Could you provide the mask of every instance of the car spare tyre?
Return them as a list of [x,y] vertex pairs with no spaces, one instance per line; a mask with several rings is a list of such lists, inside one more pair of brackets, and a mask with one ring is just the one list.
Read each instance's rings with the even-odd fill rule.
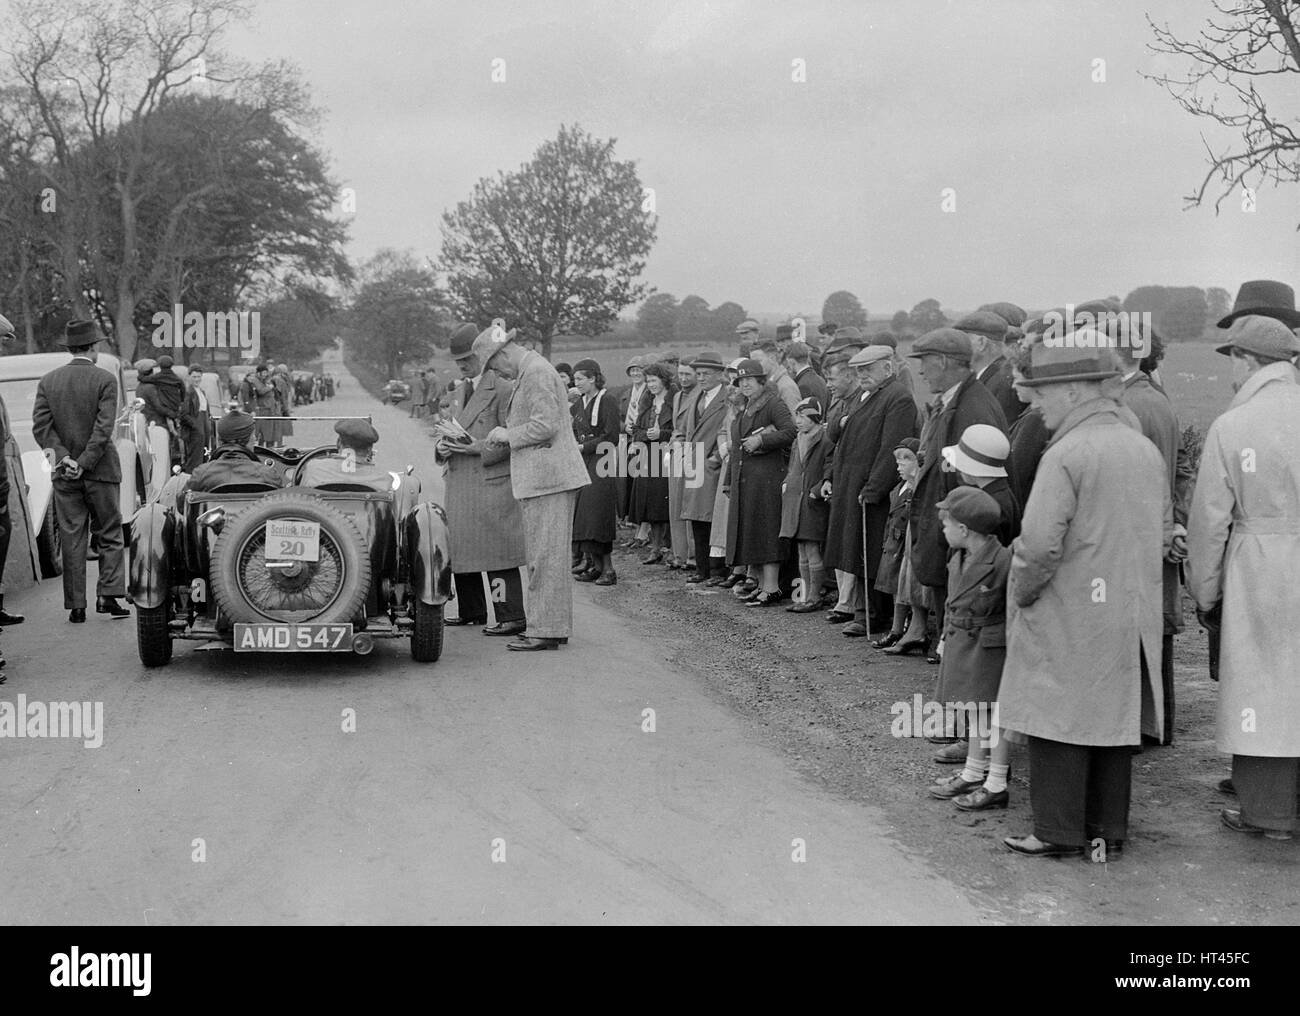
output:
[[[267,495],[227,520],[215,543],[210,560],[210,587],[215,603],[231,622],[349,623],[362,611],[371,582],[370,558],[364,537],[347,516],[313,495],[290,491]],[[310,560],[311,540],[283,540],[275,536],[268,560],[267,535],[270,522],[314,524],[318,528],[319,542],[315,560]]]

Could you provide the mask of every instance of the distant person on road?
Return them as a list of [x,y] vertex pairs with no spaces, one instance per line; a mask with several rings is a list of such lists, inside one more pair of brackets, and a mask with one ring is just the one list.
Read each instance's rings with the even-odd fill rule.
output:
[[99,551],[96,611],[116,619],[128,617],[130,612],[116,601],[125,594],[124,545],[119,500],[121,466],[113,438],[117,407],[117,381],[111,373],[96,366],[96,344],[103,339],[94,321],[69,321],[61,342],[73,355],[70,363],[47,374],[38,384],[33,411],[33,436],[40,447],[50,452],[54,471],[53,488],[62,546],[64,603],[71,623],[84,623],[86,603],[86,560],[88,536],[93,527]]
[[240,387],[239,400],[241,410],[257,418],[256,429],[256,442],[267,447],[273,446],[276,438],[275,421],[263,418],[277,416],[276,391],[270,380],[269,367],[264,362],[246,375]]

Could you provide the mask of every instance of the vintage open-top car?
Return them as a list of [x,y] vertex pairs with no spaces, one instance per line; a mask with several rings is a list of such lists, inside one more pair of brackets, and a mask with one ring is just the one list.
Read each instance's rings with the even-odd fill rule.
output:
[[375,638],[409,637],[412,658],[422,662],[435,662],[442,652],[444,603],[451,597],[451,570],[445,512],[433,502],[417,502],[420,484],[410,471],[393,474],[392,490],[378,491],[364,484],[332,483],[310,488],[300,485],[307,461],[335,453],[334,445],[303,452],[256,447],[250,453],[286,478],[284,488],[260,483],[232,483],[205,492],[187,491],[172,509],[156,502],[145,505],[134,516],[129,545],[130,588],[136,614],[140,661],[151,668],[169,663],[175,638],[224,643],[238,652],[370,652]]

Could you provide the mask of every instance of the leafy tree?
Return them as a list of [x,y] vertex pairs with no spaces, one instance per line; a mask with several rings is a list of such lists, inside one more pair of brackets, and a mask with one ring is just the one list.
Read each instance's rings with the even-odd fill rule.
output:
[[1232,303],[1231,294],[1225,289],[1218,287],[1210,287],[1205,292],[1208,310],[1207,319],[1211,327],[1219,320],[1230,312]]
[[942,310],[938,300],[932,298],[921,301],[913,308],[909,316],[911,330],[919,335],[944,326],[948,324],[949,320]]
[[348,353],[391,378],[398,377],[405,362],[422,362],[432,355],[435,347],[447,345],[452,321],[445,308],[445,296],[439,288],[434,274],[409,251],[401,252],[387,248],[379,251],[361,270],[361,282],[350,309],[346,342]]
[[547,356],[555,333],[598,335],[608,330],[621,310],[643,298],[648,286],[638,282],[656,234],[656,217],[650,212],[633,162],[614,159],[614,140],[597,139],[576,126],[562,126],[556,138],[542,143],[531,161],[515,172],[479,180],[470,198],[443,215],[442,267],[455,309],[466,319],[485,321],[501,316],[510,324],[536,328]]
[[303,286],[289,288],[274,299],[256,308],[261,315],[260,332],[263,354],[274,361],[287,363],[292,369],[318,357],[324,349],[333,344],[336,327],[336,300],[322,291]]
[[711,311],[712,326],[709,330],[709,341],[716,345],[726,346],[734,340],[736,327],[748,316],[744,308],[737,303],[728,300]]
[[679,310],[676,298],[669,293],[654,293],[642,304],[637,315],[637,331],[643,343],[648,345],[661,346],[672,341],[675,325]]
[[1147,17],[1156,42],[1147,46],[1152,52],[1187,58],[1191,64],[1185,76],[1143,75],[1163,87],[1186,112],[1225,128],[1239,137],[1236,145],[1215,147],[1203,137],[1210,166],[1198,188],[1184,198],[1189,207],[1200,206],[1217,178],[1216,213],[1223,201],[1245,187],[1300,182],[1300,120],[1292,101],[1300,86],[1300,3],[1295,0],[1215,0],[1213,16],[1193,41],[1177,37],[1167,23],[1159,27]]
[[1197,287],[1179,287],[1171,290],[1171,297],[1163,312],[1155,322],[1158,331],[1170,340],[1179,341],[1199,339],[1205,331],[1208,312],[1208,304],[1203,290]]
[[713,329],[713,317],[707,301],[697,295],[689,295],[681,301],[674,329],[673,342],[682,346],[699,345],[708,341]]
[[865,329],[868,321],[868,315],[858,298],[851,292],[842,290],[830,294],[823,303],[821,319],[825,321],[832,321],[841,326],[853,326]]
[[891,317],[891,330],[897,335],[901,335],[909,331],[911,320],[907,311],[903,310],[899,310]]

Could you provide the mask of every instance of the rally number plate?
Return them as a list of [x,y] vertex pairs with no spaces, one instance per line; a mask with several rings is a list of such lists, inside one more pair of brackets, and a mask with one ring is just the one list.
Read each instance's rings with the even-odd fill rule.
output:
[[320,526],[316,523],[291,519],[273,519],[267,521],[265,529],[265,558],[269,561],[287,561],[318,562],[320,553]]
[[238,623],[234,625],[234,651],[259,652],[348,652],[352,650],[353,625],[349,624],[286,624],[265,622],[261,623]]

